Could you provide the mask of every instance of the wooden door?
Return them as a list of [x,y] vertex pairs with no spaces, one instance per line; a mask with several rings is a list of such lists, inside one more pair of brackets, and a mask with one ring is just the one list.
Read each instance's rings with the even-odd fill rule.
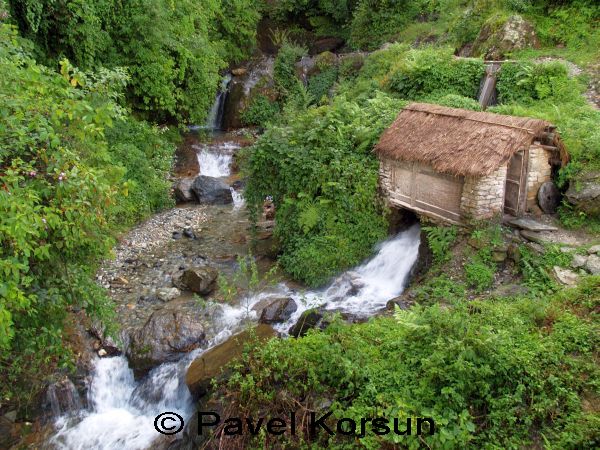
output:
[[505,191],[505,198],[504,209],[505,213],[515,216],[520,216],[525,212],[526,200],[526,189],[527,171],[529,152],[528,150],[521,150],[514,154],[509,163],[507,173]]

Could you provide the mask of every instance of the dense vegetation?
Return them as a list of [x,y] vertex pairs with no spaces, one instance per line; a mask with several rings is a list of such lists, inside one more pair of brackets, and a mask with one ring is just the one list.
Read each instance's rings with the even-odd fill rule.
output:
[[201,124],[213,101],[220,78],[219,72],[231,61],[238,61],[246,57],[253,48],[260,3],[249,0],[210,0],[202,1],[136,0],[124,2],[113,0],[87,2],[67,0],[14,0],[9,2],[11,13],[23,35],[36,43],[36,56],[47,65],[56,65],[61,58],[66,57],[75,65],[82,69],[127,67],[131,78],[127,90],[128,99],[135,109],[158,121],[177,119]]
[[434,42],[448,44],[460,49],[465,44],[474,42],[485,25],[494,26],[503,22],[512,14],[518,14],[535,23],[537,32],[544,47],[563,46],[552,51],[585,59],[595,54],[599,37],[597,28],[594,23],[598,16],[598,7],[594,0],[411,0],[400,1],[379,0],[280,0],[267,7],[265,13],[281,26],[287,28],[292,36],[301,41],[314,36],[336,36],[346,39],[349,47],[353,49],[374,50],[386,42],[397,41]]
[[[220,392],[227,395],[227,406],[245,416],[256,416],[258,411],[274,417],[285,417],[288,411],[298,411],[298,416],[330,404],[323,412],[334,411],[329,426],[334,418],[352,417],[358,424],[363,417],[399,417],[404,425],[407,417],[433,417],[437,432],[430,436],[373,435],[329,438],[325,432],[319,433],[315,446],[331,448],[387,448],[393,444],[406,448],[519,448],[541,446],[545,448],[596,448],[600,443],[600,420],[595,405],[600,373],[594,359],[598,354],[600,324],[595,310],[600,294],[600,278],[589,279],[576,290],[563,291],[549,298],[517,298],[469,301],[460,295],[444,308],[438,303],[448,301],[440,296],[432,306],[416,306],[408,311],[397,310],[394,318],[379,318],[362,325],[350,326],[335,322],[322,332],[313,332],[299,340],[273,340],[266,346],[250,348],[237,367],[238,372]],[[233,447],[261,446],[270,439],[244,436],[245,442]],[[300,432],[297,438],[287,435],[278,439],[308,439]],[[288,443],[291,447],[300,445],[293,441]]]
[[102,69],[95,73],[83,73],[62,61],[60,74],[36,63],[14,30],[8,25],[0,24],[0,98],[2,121],[0,136],[0,270],[2,277],[0,287],[0,373],[3,380],[1,397],[9,400],[22,389],[34,395],[28,376],[43,377],[46,364],[64,364],[70,360],[64,349],[63,322],[69,307],[83,308],[93,316],[107,316],[111,310],[104,293],[93,280],[96,262],[107,256],[112,245],[114,232],[138,221],[154,211],[171,204],[167,175],[170,169],[174,145],[166,133],[147,123],[135,120],[118,104],[128,77],[121,71]]

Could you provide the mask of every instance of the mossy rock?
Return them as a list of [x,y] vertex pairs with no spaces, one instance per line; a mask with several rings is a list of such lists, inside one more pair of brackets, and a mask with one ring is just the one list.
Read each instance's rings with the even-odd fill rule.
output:
[[472,56],[483,56],[489,60],[500,60],[506,57],[512,52],[532,47],[539,48],[540,44],[533,25],[518,15],[514,15],[507,18],[503,16],[497,15],[489,19],[483,26],[476,40],[473,45],[472,52]]
[[264,324],[260,324],[251,331],[247,330],[233,336],[223,343],[218,345],[207,351],[193,361],[186,374],[186,383],[192,395],[196,398],[203,396],[209,391],[212,379],[215,378],[219,381],[224,381],[227,377],[229,372],[226,368],[229,363],[235,359],[241,357],[245,343],[250,341],[254,335],[260,341],[267,341],[278,334],[275,331],[271,326]]

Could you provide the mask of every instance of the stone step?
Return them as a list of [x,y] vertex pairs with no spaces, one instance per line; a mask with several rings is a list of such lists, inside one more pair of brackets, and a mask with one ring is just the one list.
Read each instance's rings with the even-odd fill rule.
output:
[[524,218],[519,218],[508,221],[509,224],[517,228],[524,230],[536,232],[539,231],[558,231],[557,227],[539,222],[532,219]]

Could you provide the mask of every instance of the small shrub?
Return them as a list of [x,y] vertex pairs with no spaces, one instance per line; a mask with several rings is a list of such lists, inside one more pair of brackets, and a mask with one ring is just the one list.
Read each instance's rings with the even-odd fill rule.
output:
[[456,239],[458,232],[457,228],[454,226],[450,227],[434,226],[426,226],[421,229],[426,233],[428,244],[434,256],[434,261],[438,264],[442,264],[450,259],[450,249]]
[[309,79],[307,91],[318,103],[324,98],[328,98],[331,89],[334,85],[337,79],[338,71],[336,67],[331,67],[322,71]]
[[480,258],[477,257],[470,260],[465,266],[466,282],[477,291],[481,292],[492,286],[494,279],[495,268],[489,263]]
[[308,51],[304,48],[296,45],[290,44],[286,42],[280,49],[276,57],[274,64],[274,78],[276,86],[281,96],[285,99],[293,95],[298,89],[298,79],[295,66],[296,62],[300,60]]
[[263,127],[277,119],[278,115],[282,112],[279,103],[271,100],[265,95],[259,94],[252,98],[250,104],[242,111],[241,116],[242,123],[247,126],[254,125]]
[[465,286],[461,283],[451,280],[447,275],[443,274],[430,280],[425,284],[414,289],[415,297],[416,301],[420,304],[430,304],[439,303],[439,302],[452,304],[465,299]]

